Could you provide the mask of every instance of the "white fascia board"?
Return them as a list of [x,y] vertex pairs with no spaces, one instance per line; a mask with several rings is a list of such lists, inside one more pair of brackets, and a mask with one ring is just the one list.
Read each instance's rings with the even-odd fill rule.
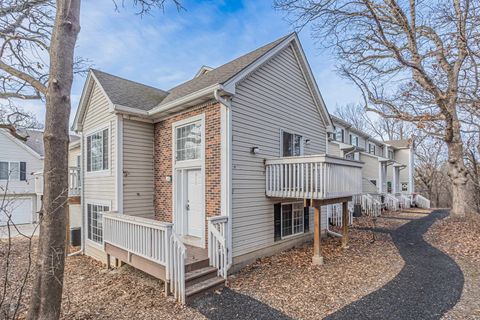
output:
[[120,113],[137,115],[138,116],[148,117],[148,112],[144,110],[141,110],[134,108],[129,107],[117,104],[114,104],[113,107],[113,111]]
[[216,90],[221,90],[231,94],[233,94],[227,90],[220,84],[215,84],[205,88],[187,95],[180,98],[167,103],[163,105],[159,105],[146,113],[150,116],[157,115],[162,112],[164,112],[181,105],[203,97],[212,94]]

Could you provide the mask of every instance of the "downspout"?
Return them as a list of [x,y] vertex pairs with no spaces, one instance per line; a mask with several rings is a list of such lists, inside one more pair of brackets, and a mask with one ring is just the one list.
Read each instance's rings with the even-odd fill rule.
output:
[[232,241],[232,231],[233,217],[231,209],[232,207],[232,123],[231,100],[223,98],[219,93],[219,89],[214,89],[214,96],[215,100],[225,107],[226,115],[226,134],[227,132],[226,142],[225,163],[226,161],[225,168],[227,195],[225,201],[225,210],[228,217],[227,227],[228,233],[227,245],[228,255],[227,272],[232,265],[233,260],[232,253],[233,244]]

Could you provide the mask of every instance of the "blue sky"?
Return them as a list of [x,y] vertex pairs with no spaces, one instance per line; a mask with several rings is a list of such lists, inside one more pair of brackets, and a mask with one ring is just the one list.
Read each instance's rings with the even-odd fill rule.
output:
[[[93,67],[116,75],[166,90],[192,77],[202,65],[218,66],[293,31],[293,29],[284,18],[284,13],[273,9],[271,0],[246,1],[218,0],[199,1],[181,0],[185,9],[178,13],[173,5],[168,5],[164,12],[158,11],[142,18],[135,14],[135,10],[130,4],[134,1],[125,1],[126,6],[116,13],[112,0],[84,0],[81,6],[81,31],[77,42],[76,55],[90,60]],[[328,52],[320,50],[311,38],[308,28],[299,33],[301,42],[327,106],[332,112],[339,105],[360,101],[360,94],[352,84],[336,75],[334,60]],[[72,120],[76,110],[85,78],[78,75],[74,80],[72,95]],[[44,116],[44,108],[42,104],[28,103],[23,106],[30,111],[34,111],[43,122]]]

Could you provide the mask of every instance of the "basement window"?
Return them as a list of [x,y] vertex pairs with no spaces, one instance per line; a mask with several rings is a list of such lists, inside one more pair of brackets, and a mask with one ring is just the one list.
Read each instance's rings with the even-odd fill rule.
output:
[[282,232],[281,235],[282,239],[300,233],[304,233],[304,209],[303,202],[296,202],[294,203],[283,203],[281,207],[281,228]]
[[108,206],[99,205],[95,204],[87,204],[88,226],[88,239],[100,244],[102,244],[103,240],[103,232],[102,217],[102,213],[110,210]]

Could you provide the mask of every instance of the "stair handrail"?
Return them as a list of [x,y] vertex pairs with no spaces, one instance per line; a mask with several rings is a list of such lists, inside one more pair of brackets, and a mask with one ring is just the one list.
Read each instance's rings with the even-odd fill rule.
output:
[[400,207],[400,201],[396,197],[391,194],[386,193],[385,195],[384,193],[385,200],[385,204],[388,210],[391,211],[398,211]]
[[415,202],[418,207],[422,208],[429,209],[431,205],[430,200],[423,196],[419,194],[418,193],[415,197]]
[[217,274],[227,280],[228,262],[227,235],[228,230],[227,226],[228,220],[228,216],[217,216],[213,217],[208,217],[208,250],[209,264],[218,269]]
[[185,267],[186,247],[183,243],[179,236],[178,236],[173,229],[171,232],[169,247],[169,261],[167,273],[170,281],[170,288],[172,292],[175,299],[182,304],[185,304],[186,297],[185,290]]

